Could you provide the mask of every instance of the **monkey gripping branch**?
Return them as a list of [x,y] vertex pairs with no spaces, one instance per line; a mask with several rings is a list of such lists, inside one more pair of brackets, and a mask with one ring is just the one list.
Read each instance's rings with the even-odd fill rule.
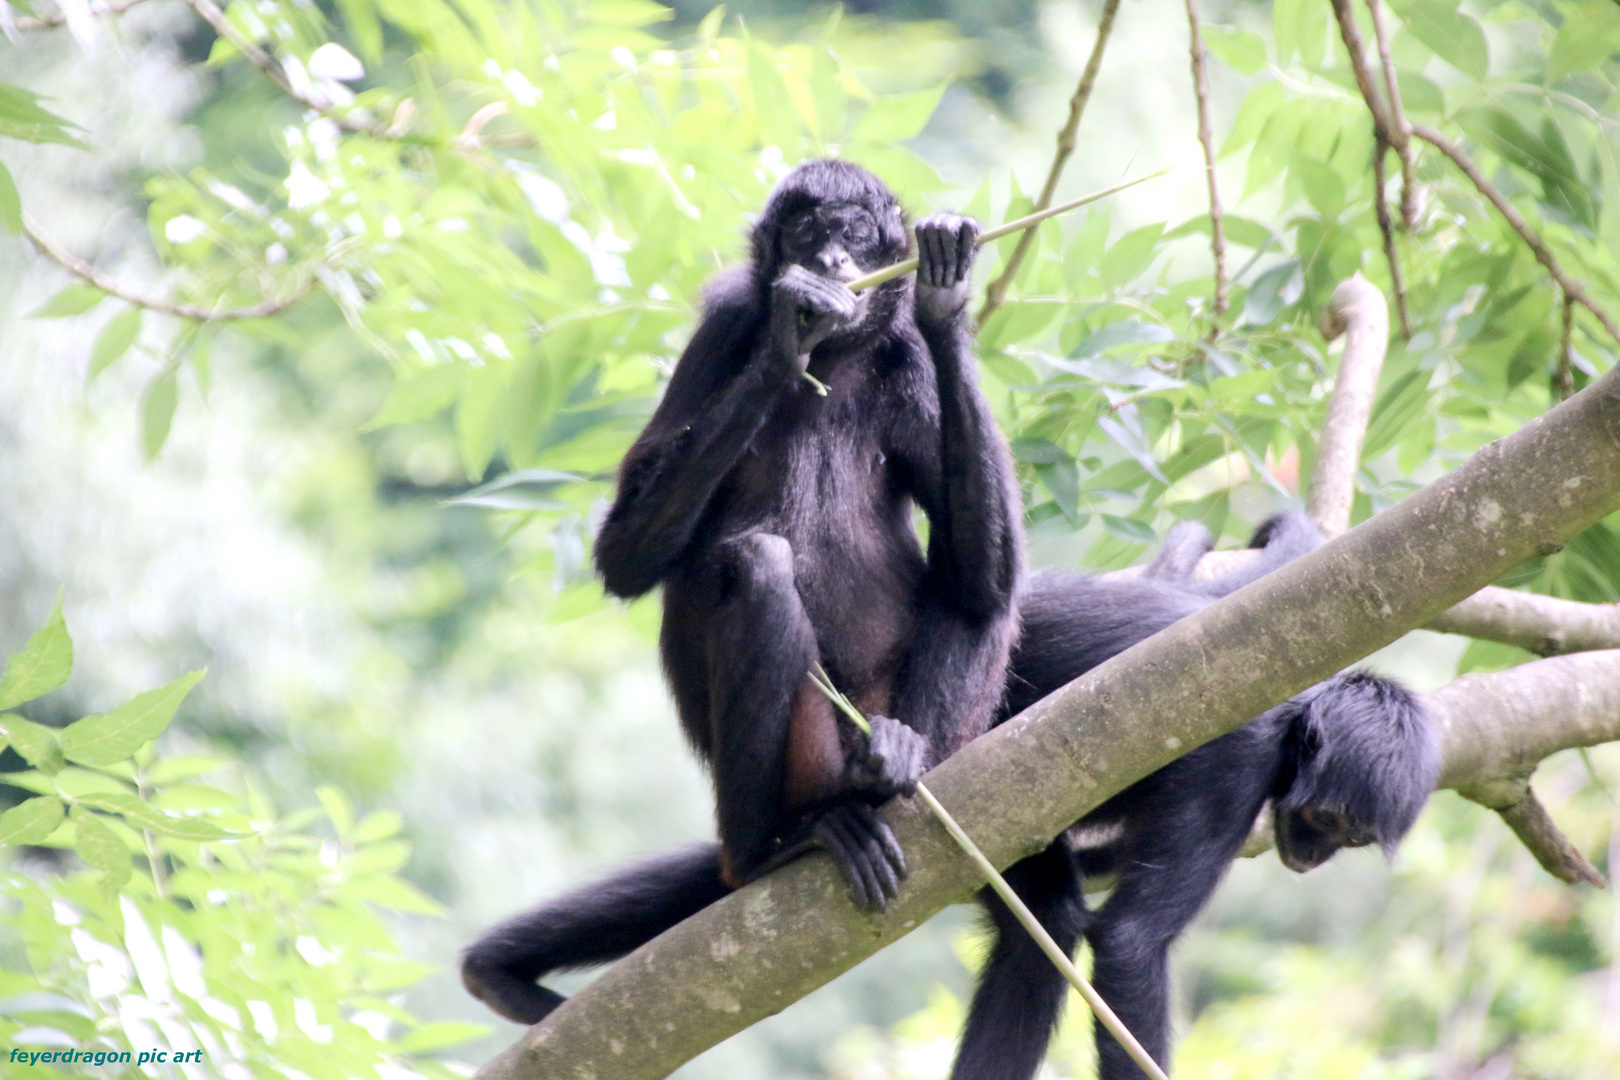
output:
[[[1521,430],[1487,447],[1446,477],[1325,546],[1123,653],[964,749],[927,775],[927,784],[998,867],[1043,849],[1053,835],[1134,781],[1428,621],[1526,559],[1548,551],[1620,507],[1620,368]],[[773,1014],[914,928],[944,906],[965,900],[984,882],[936,820],[915,801],[895,800],[886,813],[914,869],[898,900],[879,916],[857,912],[828,858],[806,857],[718,902],[624,959],[478,1073],[483,1080],[653,1080],[756,1021]],[[1475,737],[1519,746],[1480,755],[1447,730],[1447,783],[1488,781],[1476,761],[1459,770],[1455,757],[1473,753],[1522,774],[1536,750],[1575,744],[1557,734],[1526,740],[1480,730]],[[1584,709],[1579,718],[1587,742],[1616,735]],[[1579,659],[1612,670],[1605,656]],[[1292,647],[1301,638],[1316,643],[1308,652]]]

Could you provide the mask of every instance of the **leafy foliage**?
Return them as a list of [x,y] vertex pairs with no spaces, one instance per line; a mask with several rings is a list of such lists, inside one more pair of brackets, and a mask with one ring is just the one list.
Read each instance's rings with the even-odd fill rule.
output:
[[[0,733],[32,768],[5,776],[9,784],[37,793],[0,815],[0,844],[75,855],[86,869],[46,879],[15,869],[0,877],[0,1041],[36,1053],[68,1048],[90,1053],[201,1052],[202,1074],[318,1078],[449,1077],[457,1074],[427,1055],[482,1032],[476,1024],[419,1022],[400,1006],[398,994],[429,969],[400,959],[380,912],[437,915],[438,906],[396,875],[408,856],[397,813],[376,812],[357,821],[348,799],[335,788],[321,789],[322,807],[283,816],[250,787],[232,790],[207,783],[207,776],[234,771],[229,760],[203,756],[161,756],[151,747],[202,673],[194,672],[104,713],[53,730],[11,713],[0,714]],[[68,675],[72,646],[59,608],[7,667],[5,700],[8,708],[55,689]],[[10,1061],[5,1074],[21,1078],[83,1075],[67,1063]]]

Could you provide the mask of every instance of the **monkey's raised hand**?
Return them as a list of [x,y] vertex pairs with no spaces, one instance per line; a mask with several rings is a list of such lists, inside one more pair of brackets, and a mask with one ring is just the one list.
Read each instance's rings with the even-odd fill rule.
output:
[[956,214],[940,213],[924,217],[915,227],[919,263],[915,294],[917,311],[920,316],[940,321],[948,321],[958,316],[964,308],[971,292],[971,273],[981,226],[976,220]]
[[771,286],[769,329],[774,359],[781,365],[785,378],[796,378],[807,369],[810,352],[826,337],[857,322],[865,307],[862,301],[842,282],[819,275],[797,264],[789,264]]
[[858,747],[849,749],[844,779],[852,788],[884,798],[899,794],[909,797],[915,794],[917,784],[925,768],[929,740],[903,722],[881,715],[869,717],[871,734],[865,738],[864,752]]

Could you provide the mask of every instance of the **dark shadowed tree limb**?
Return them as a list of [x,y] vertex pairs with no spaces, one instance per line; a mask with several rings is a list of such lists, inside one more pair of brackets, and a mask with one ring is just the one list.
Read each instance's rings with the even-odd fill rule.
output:
[[[964,749],[927,775],[927,784],[998,868],[1043,848],[1052,836],[1122,788],[1417,627],[1532,556],[1588,527],[1620,506],[1620,370],[1615,370],[1518,432],[1485,448],[1449,475],[1327,545],[1119,655]],[[931,815],[914,803],[899,799],[885,811],[914,869],[900,898],[881,916],[858,913],[828,858],[809,856],[719,902],[627,957],[483,1069],[484,1079],[652,1080],[804,995],[976,889],[982,880]]]

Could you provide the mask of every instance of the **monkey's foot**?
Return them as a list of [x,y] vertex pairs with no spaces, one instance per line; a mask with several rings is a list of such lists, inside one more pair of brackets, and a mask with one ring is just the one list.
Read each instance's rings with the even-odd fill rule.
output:
[[918,781],[925,770],[929,746],[927,738],[901,721],[881,715],[869,717],[871,732],[867,738],[865,754],[851,753],[845,772],[846,782],[855,789],[885,799],[896,794],[914,796]]
[[831,853],[850,885],[853,900],[857,907],[870,912],[883,911],[888,901],[898,897],[900,884],[908,875],[904,855],[888,825],[880,819],[872,806],[863,802],[849,802],[834,807],[819,818],[812,827],[812,836]]

